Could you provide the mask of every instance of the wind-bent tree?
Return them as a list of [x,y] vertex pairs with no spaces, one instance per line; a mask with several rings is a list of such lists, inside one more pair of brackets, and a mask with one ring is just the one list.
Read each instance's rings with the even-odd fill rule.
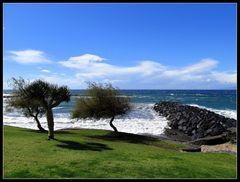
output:
[[57,85],[48,83],[48,82],[40,80],[35,80],[23,88],[24,89],[20,88],[22,91],[23,95],[23,99],[27,100],[27,102],[34,102],[32,103],[37,105],[35,106],[39,106],[39,108],[43,109],[45,115],[46,115],[48,127],[48,138],[50,139],[54,139],[54,122],[53,113],[52,109],[57,106],[62,102],[69,102],[70,100],[70,95],[71,97],[70,91],[67,86],[63,86],[59,87]]
[[131,109],[130,102],[129,98],[125,97],[121,97],[119,91],[110,84],[106,84],[88,83],[88,88],[86,92],[87,97],[83,97],[78,99],[74,108],[72,112],[72,118],[94,118],[98,119],[103,118],[111,118],[109,123],[115,132],[118,132],[117,128],[113,125],[113,121],[116,115],[120,115],[124,114]]
[[40,80],[35,80],[37,81],[33,81],[31,84],[30,83],[26,89],[26,97],[35,101],[40,104],[41,107],[44,108],[47,120],[48,128],[48,138],[50,139],[54,139],[54,120],[53,113],[52,109],[57,106],[62,102],[69,102],[71,96],[70,91],[67,86],[63,86],[59,87],[57,85],[53,84]]
[[38,117],[42,117],[45,112],[44,108],[40,106],[40,104],[33,100],[30,100],[25,97],[25,88],[27,87],[27,83],[21,78],[18,80],[14,78],[12,78],[12,82],[11,84],[13,87],[13,92],[12,96],[6,99],[6,110],[10,110],[14,108],[18,109],[23,112],[24,116],[29,117],[33,117],[35,120],[37,124],[38,129],[42,132],[46,132],[46,130],[42,127],[38,118]]

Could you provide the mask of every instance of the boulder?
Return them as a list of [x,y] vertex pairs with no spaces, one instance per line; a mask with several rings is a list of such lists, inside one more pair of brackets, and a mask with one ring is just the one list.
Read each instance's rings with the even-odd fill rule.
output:
[[223,133],[223,134],[215,136],[201,138],[194,140],[190,142],[191,144],[200,145],[213,145],[225,143],[229,141],[227,133]]
[[[154,105],[154,110],[162,116],[167,117],[169,128],[166,132],[171,137],[176,135],[171,134],[170,130],[173,130],[173,133],[177,133],[181,141],[184,138],[188,137],[188,139],[193,140],[198,143],[204,142],[207,143],[212,143],[217,142],[215,143],[223,142],[226,140],[231,140],[232,142],[236,142],[236,119],[227,118],[223,116],[208,110],[192,106],[185,105],[175,102],[159,102]],[[176,141],[179,138],[175,137]],[[227,137],[223,137],[227,134]],[[198,140],[200,141],[195,141]]]
[[185,133],[179,131],[179,130],[170,129],[166,128],[164,132],[165,136],[170,139],[173,140],[183,142],[187,142],[191,141],[191,136],[190,138],[187,134],[183,134]]
[[189,152],[201,152],[201,147],[191,147],[187,148],[183,148],[182,151]]
[[232,127],[227,129],[229,141],[234,144],[236,144],[236,127]]

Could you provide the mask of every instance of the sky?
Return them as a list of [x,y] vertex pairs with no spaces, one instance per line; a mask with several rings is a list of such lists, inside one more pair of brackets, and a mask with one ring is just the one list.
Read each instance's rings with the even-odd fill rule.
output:
[[237,82],[237,52],[236,48],[237,40],[236,14],[237,8],[235,3],[127,3],[23,3],[3,3],[3,89],[10,89],[9,81],[13,77],[32,81],[38,79],[42,79],[60,86],[65,85],[72,89],[85,89],[88,82],[109,83],[121,89],[235,89]]

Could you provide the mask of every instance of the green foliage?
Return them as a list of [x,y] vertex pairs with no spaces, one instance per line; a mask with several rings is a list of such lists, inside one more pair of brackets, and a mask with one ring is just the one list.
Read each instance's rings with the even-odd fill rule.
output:
[[19,79],[13,78],[12,77],[12,82],[9,84],[13,87],[13,91],[12,96],[6,99],[6,110],[11,110],[14,108],[15,108],[22,112],[27,117],[32,117],[39,116],[41,117],[45,112],[44,108],[43,108],[37,100],[34,100],[28,97],[28,91],[29,83],[25,83],[27,82],[22,78],[20,77]]
[[12,78],[12,85],[14,90],[13,93],[13,97],[7,100],[7,108],[13,107],[19,109],[21,109],[25,116],[29,117],[30,116],[34,117],[37,123],[40,130],[44,130],[40,125],[40,123],[38,119],[38,115],[43,116],[41,115],[46,114],[48,125],[48,129],[49,129],[48,133],[49,139],[54,139],[54,121],[52,109],[57,106],[62,102],[66,102],[70,101],[71,96],[70,91],[67,86],[58,87],[57,85],[48,83],[48,82],[40,80],[36,80],[30,83],[26,83],[24,79],[20,78],[19,80]]
[[19,79],[13,78],[12,77],[12,81],[10,84],[13,88],[13,92],[12,97],[6,99],[6,109],[9,110],[13,108],[21,109],[25,116],[29,117],[37,113],[41,114],[41,115],[45,113],[47,108],[51,108],[55,107],[64,101],[67,102],[70,100],[70,95],[71,97],[70,90],[65,86],[59,87],[56,85],[40,80],[36,80],[30,83],[29,82],[27,83],[24,79],[20,77]]
[[57,106],[62,102],[66,102],[70,101],[70,95],[71,97],[70,91],[67,86],[63,86],[59,87],[57,85],[53,84],[40,80],[36,80],[31,83],[31,85],[30,83],[26,89],[26,94],[29,99],[33,99],[37,101],[45,108],[52,108]]
[[84,118],[91,117],[99,119],[100,118],[106,118],[113,117],[117,115],[121,115],[124,114],[131,109],[130,102],[129,98],[121,96],[117,88],[115,88],[110,84],[106,84],[88,83],[88,88],[86,92],[87,97],[83,97],[78,99],[74,108],[72,112],[72,118]]

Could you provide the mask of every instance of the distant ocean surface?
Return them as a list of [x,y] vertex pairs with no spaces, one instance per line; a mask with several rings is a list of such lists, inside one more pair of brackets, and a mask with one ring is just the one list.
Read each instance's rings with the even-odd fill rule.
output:
[[[153,109],[154,104],[160,101],[172,101],[207,109],[226,117],[237,119],[237,113],[236,109],[237,105],[236,96],[236,90],[120,90],[121,95],[130,97],[131,103],[133,106],[133,110],[122,116],[117,116],[113,122],[120,132],[125,132],[139,134],[161,135],[167,125],[167,120],[163,117],[159,116]],[[102,119],[98,120],[90,119],[79,119],[81,120],[71,119],[71,111],[75,104],[77,97],[85,97],[85,90],[71,90],[72,95],[70,103],[63,103],[53,109],[54,115],[55,127],[54,125],[55,130],[66,128],[85,128],[102,129],[113,130],[109,125],[109,119]],[[4,109],[3,114],[3,124],[6,125],[21,127],[26,128],[37,129],[35,121],[31,118],[26,118],[19,111],[7,112]],[[47,123],[44,116],[40,121],[45,129],[47,129]],[[4,95],[11,95],[12,90],[4,90]],[[2,105],[5,105],[4,101]]]

